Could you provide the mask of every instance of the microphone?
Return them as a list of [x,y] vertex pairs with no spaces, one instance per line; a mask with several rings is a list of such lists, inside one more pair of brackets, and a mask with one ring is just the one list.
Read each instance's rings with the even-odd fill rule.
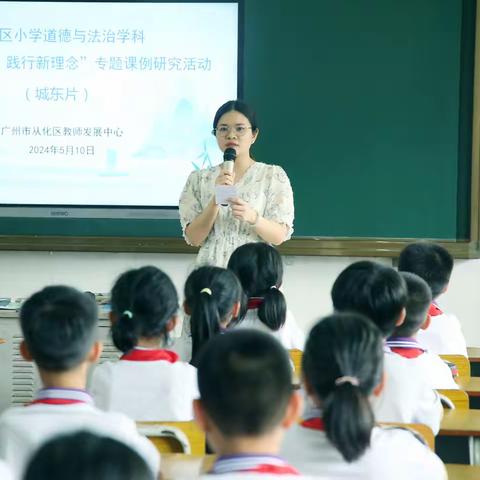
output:
[[235,158],[236,160],[236,150],[233,148],[228,148],[224,150],[223,158],[224,162],[223,163],[223,170],[229,172],[229,173],[233,173]]

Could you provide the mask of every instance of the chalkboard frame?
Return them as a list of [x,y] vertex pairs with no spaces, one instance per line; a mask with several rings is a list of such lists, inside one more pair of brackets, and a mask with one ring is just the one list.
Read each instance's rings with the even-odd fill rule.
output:
[[[71,236],[65,235],[0,235],[0,250],[21,251],[67,251],[100,252],[169,253],[196,253],[197,249],[187,245],[181,237],[134,237],[112,236]],[[474,66],[471,172],[470,219],[469,239],[464,240],[427,239],[436,241],[445,247],[457,258],[480,258],[480,89],[480,2],[477,1]],[[285,255],[308,255],[378,257],[395,257],[406,244],[420,239],[394,238],[348,238],[318,237],[297,237],[280,246],[281,253]],[[243,1],[239,1],[239,24],[243,24]],[[243,53],[240,47],[239,54],[239,68],[243,63]]]

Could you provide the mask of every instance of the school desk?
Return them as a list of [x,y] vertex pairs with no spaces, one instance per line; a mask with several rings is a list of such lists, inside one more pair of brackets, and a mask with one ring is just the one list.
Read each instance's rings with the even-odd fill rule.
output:
[[464,409],[466,410],[458,409],[456,410],[446,410],[440,426],[439,436],[467,437],[468,439],[470,464],[475,465],[480,465],[480,410]]
[[467,347],[468,356],[471,366],[471,372],[472,376],[480,376],[480,347]]
[[480,363],[480,347],[467,347],[467,349],[468,357],[471,363]]
[[455,464],[446,464],[446,468],[448,473],[448,480],[476,480],[480,479],[480,466],[461,465]]
[[162,480],[176,480],[180,478],[190,479],[198,478],[198,475],[207,472],[212,466],[215,460],[216,455],[207,455],[203,456],[172,453],[163,453],[161,456],[161,476]]
[[470,397],[480,397],[480,377],[471,377],[467,382],[463,382],[459,384],[460,388],[466,392],[469,396]]
[[[180,478],[196,478],[199,474],[204,473],[210,469],[215,459],[215,455],[207,455],[203,456],[180,454],[162,454],[161,468],[162,480],[172,480]],[[480,479],[480,466],[459,465],[453,464],[446,464],[449,480],[476,480]]]

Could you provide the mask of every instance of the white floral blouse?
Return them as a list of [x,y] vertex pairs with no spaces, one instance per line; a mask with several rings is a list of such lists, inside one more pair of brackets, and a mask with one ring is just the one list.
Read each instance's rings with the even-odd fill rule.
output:
[[[286,239],[290,238],[293,231],[294,209],[293,194],[289,180],[284,170],[279,166],[255,162],[248,169],[243,176],[235,185],[239,197],[245,201],[263,217],[287,226],[288,230]],[[207,264],[225,267],[231,254],[238,246],[251,242],[264,241],[257,234],[254,227],[248,223],[233,217],[230,206],[220,206],[219,212],[212,229],[202,245],[196,261],[197,265]],[[185,240],[189,243],[184,229],[201,213],[211,200],[215,189],[215,181],[221,169],[221,165],[207,169],[195,171],[191,173],[182,192],[179,203],[180,219]]]

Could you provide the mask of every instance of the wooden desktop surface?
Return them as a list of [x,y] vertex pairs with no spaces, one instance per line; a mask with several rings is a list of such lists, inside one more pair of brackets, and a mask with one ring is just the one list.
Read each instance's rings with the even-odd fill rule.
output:
[[480,363],[480,347],[467,347],[468,357],[471,363]]
[[[181,454],[162,454],[161,463],[161,472],[163,480],[172,480],[180,478],[194,478],[200,474],[207,472],[211,467],[215,459],[215,455],[209,455],[201,456]],[[449,480],[476,480],[480,479],[480,466],[461,465],[451,464],[446,464]]]
[[466,392],[470,397],[480,397],[480,377],[472,377],[466,382],[460,382],[459,384],[460,388]]
[[439,435],[454,436],[459,436],[480,437],[480,410],[463,410],[460,409],[456,410],[446,410],[440,426],[440,430]]
[[446,464],[446,468],[448,473],[448,480],[476,480],[480,479],[480,466],[461,465],[453,464]]
[[210,470],[215,460],[216,455],[207,455],[203,456],[174,453],[161,453],[161,476],[162,480],[176,480],[180,478],[196,478],[200,475]]

